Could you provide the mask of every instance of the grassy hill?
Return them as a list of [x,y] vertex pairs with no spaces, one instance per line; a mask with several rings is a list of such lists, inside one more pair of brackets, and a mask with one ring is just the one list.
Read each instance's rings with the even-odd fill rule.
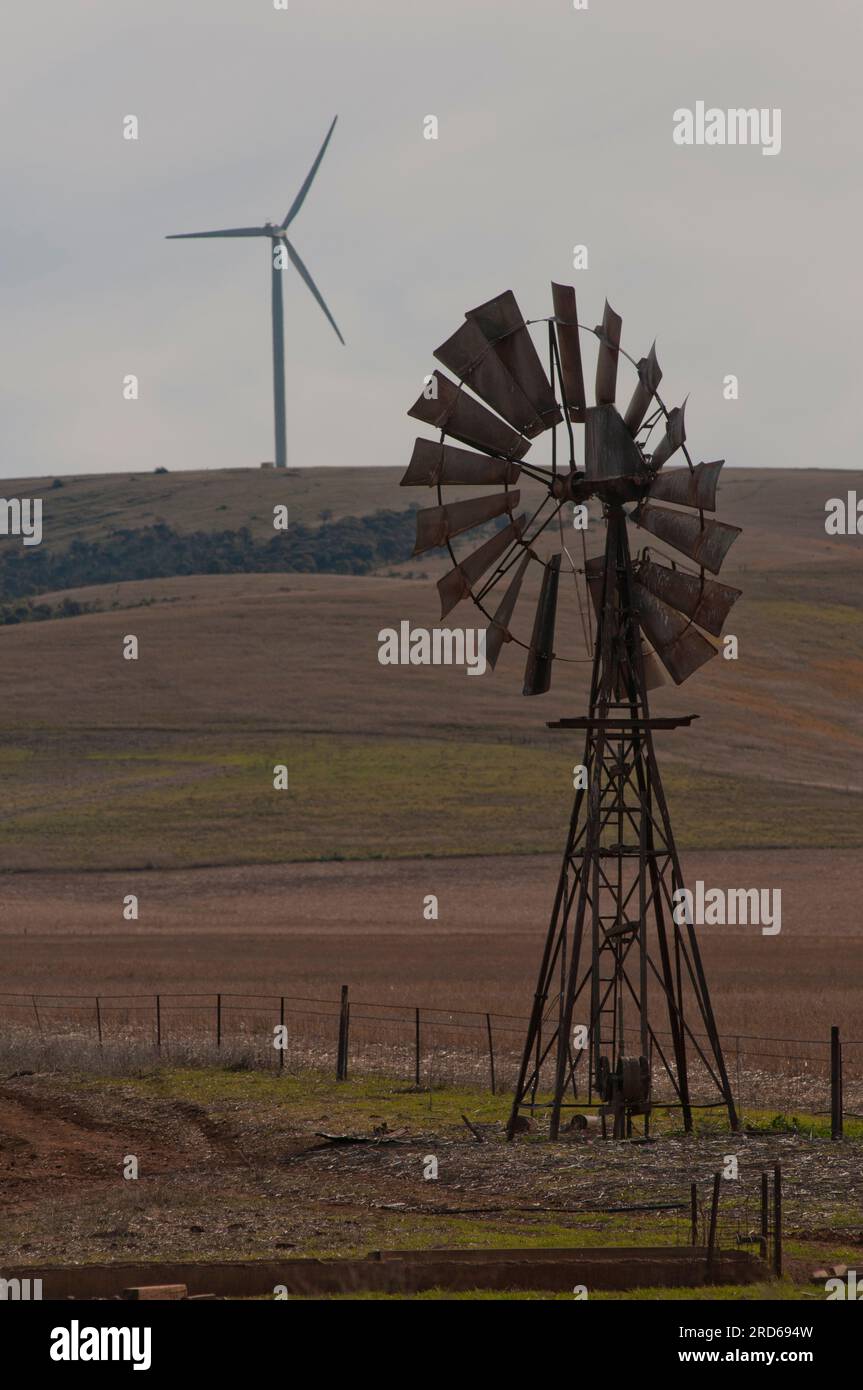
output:
[[[377,661],[378,631],[403,619],[431,627],[440,620],[433,579],[442,562],[421,557],[394,574],[371,576],[256,574],[194,576],[86,587],[65,596],[103,611],[0,630],[4,802],[0,817],[0,857],[5,868],[168,866],[322,858],[554,850],[566,817],[579,740],[545,729],[545,721],[581,711],[586,694],[586,657],[557,669],[551,693],[534,701],[520,697],[522,653],[506,648],[496,673],[472,680],[459,669],[382,667]],[[863,720],[860,697],[863,686],[863,553],[856,538],[827,538],[823,526],[825,498],[861,483],[860,474],[734,470],[723,487],[720,515],[747,527],[722,575],[746,591],[729,624],[741,642],[739,661],[715,660],[681,689],[655,692],[654,710],[701,715],[691,729],[663,735],[660,747],[673,812],[684,844],[711,846],[799,845],[856,846],[863,842]],[[175,507],[170,524],[200,526],[194,480],[212,518],[228,496],[237,513],[243,479],[248,486],[246,525],[281,488],[306,517],[340,480],[345,514],[400,504],[397,469],[276,477],[268,472],[156,475],[145,484]],[[102,501],[102,527],[130,522],[119,501],[135,485],[127,477],[80,481]],[[50,493],[60,510],[68,536],[74,530],[65,487]],[[572,604],[560,634],[578,651],[577,615]],[[122,638],[132,632],[140,639],[139,661],[122,660]],[[289,765],[290,791],[272,790],[275,763]],[[449,623],[475,624],[474,610],[465,606]]]

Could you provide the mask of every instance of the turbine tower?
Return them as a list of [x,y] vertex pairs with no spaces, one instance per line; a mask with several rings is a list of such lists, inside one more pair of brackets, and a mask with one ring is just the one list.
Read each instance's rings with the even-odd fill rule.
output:
[[282,276],[286,257],[298,272],[320,307],[343,345],[344,339],[310,273],[286,234],[288,228],[301,209],[329,144],[337,120],[335,116],[320,149],[284,220],[278,225],[268,221],[260,226],[171,235],[165,239],[232,238],[239,237],[267,237],[271,243],[271,286],[275,464],[277,468],[285,468],[287,461],[286,438],[284,327]]

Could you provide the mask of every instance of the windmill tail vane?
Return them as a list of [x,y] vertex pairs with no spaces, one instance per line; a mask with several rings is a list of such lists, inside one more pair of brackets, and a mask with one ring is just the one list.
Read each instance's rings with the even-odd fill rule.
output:
[[[642,1117],[646,1133],[655,1103],[678,1107],[688,1132],[701,1091],[725,1107],[734,1130],[738,1120],[694,925],[677,919],[683,879],[654,745],[654,732],[690,726],[693,716],[652,718],[647,693],[658,684],[681,684],[717,653],[724,622],[741,592],[714,579],[740,529],[713,518],[722,460],[694,463],[686,444],[685,403],[668,410],[658,393],[662,375],[654,345],[637,361],[621,345],[622,320],[606,301],[601,323],[591,330],[579,322],[574,288],[552,284],[552,315],[531,325],[546,325],[548,372],[511,290],[466,313],[464,323],[433,354],[452,376],[437,370],[408,414],[439,431],[437,439],[418,438],[401,485],[434,489],[435,505],[418,510],[416,554],[444,547],[453,565],[438,582],[442,618],[469,597],[487,620],[487,664],[494,670],[505,646],[519,646],[524,654],[523,694],[547,694],[558,664],[591,669],[586,715],[555,721],[550,727],[584,734],[583,762],[540,966],[508,1129],[510,1139],[546,1111],[554,1139],[571,1112],[594,1106],[617,1139],[631,1133],[634,1116]],[[590,531],[605,528],[602,550],[577,563],[563,540],[562,510],[572,504],[594,509]],[[560,598],[574,591],[594,621],[594,641],[571,644]],[[617,402],[621,358],[636,375],[624,410]],[[525,458],[540,435],[551,436],[551,460],[540,465]],[[585,349],[595,341],[594,402],[589,405],[585,385]],[[528,592],[534,603],[532,621],[517,627],[515,610]],[[466,532],[497,527],[474,550],[463,551]],[[629,530],[645,532],[651,543],[633,556]],[[656,1100],[655,1080],[662,1076],[666,1099]],[[678,453],[686,466],[663,470]]]

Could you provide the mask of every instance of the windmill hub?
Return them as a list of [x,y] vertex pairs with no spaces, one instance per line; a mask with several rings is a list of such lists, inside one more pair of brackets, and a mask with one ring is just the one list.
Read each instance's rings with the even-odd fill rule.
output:
[[[550,1136],[558,1137],[562,1109],[595,1105],[622,1138],[637,1114],[648,1127],[656,1072],[663,1071],[687,1130],[691,1129],[695,1086],[719,1093],[735,1130],[737,1117],[695,932],[672,911],[683,881],[653,742],[654,731],[688,726],[692,718],[651,717],[647,691],[670,680],[679,685],[718,652],[722,626],[740,591],[713,580],[740,529],[712,519],[722,461],[694,463],[686,446],[685,405],[668,410],[657,392],[662,377],[654,347],[637,361],[621,347],[621,319],[606,302],[601,325],[589,330],[578,322],[574,288],[553,284],[553,312],[546,320],[548,374],[513,294],[509,290],[473,310],[434,355],[457,379],[435,370],[436,395],[422,394],[408,413],[438,430],[438,440],[418,439],[402,485],[433,488],[436,504],[418,511],[415,554],[444,546],[454,566],[438,581],[442,617],[470,597],[487,620],[486,662],[493,670],[506,645],[525,651],[524,695],[547,693],[555,664],[571,662],[590,675],[586,717],[559,721],[554,727],[584,730],[586,785],[579,784],[542,958],[508,1132],[510,1139],[524,1126],[520,1111],[550,1110]],[[599,501],[603,518],[591,522],[590,535],[603,529],[601,548],[588,555],[584,530],[580,554],[563,526],[566,503]],[[596,346],[594,404],[587,405],[581,336]],[[620,359],[636,371],[634,389],[624,412],[616,408]],[[514,615],[519,598],[534,586],[533,625],[521,630]],[[495,527],[477,548],[462,554],[460,536],[492,522]],[[526,459],[534,439],[550,434],[550,465]],[[579,622],[557,620],[560,593],[576,598]],[[651,546],[633,557],[628,534],[632,525],[651,535]],[[686,466],[662,471],[679,450]],[[447,502],[451,487],[472,493]]]

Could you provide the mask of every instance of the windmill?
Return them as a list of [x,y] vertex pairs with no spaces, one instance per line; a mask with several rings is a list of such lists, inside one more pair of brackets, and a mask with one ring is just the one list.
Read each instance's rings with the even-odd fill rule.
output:
[[[687,1132],[692,1128],[693,1080],[711,1090],[736,1130],[738,1121],[694,925],[680,909],[683,878],[654,746],[654,732],[688,726],[695,716],[652,718],[647,692],[659,683],[681,683],[718,652],[723,623],[740,592],[713,579],[740,530],[712,518],[722,460],[694,464],[685,442],[684,406],[668,410],[657,392],[662,376],[654,347],[637,362],[621,346],[621,319],[606,302],[602,323],[592,330],[579,323],[574,288],[553,284],[553,315],[530,323],[547,325],[548,373],[514,297],[509,291],[466,313],[464,323],[434,354],[456,379],[436,370],[409,414],[440,431],[438,440],[418,439],[402,485],[433,488],[437,505],[418,510],[416,553],[445,546],[454,565],[438,582],[443,618],[469,597],[487,620],[486,659],[492,669],[507,645],[525,649],[524,696],[547,693],[555,664],[570,662],[591,673],[586,715],[551,722],[549,728],[584,732],[584,751],[508,1127],[509,1139],[525,1125],[522,1111],[550,1110],[550,1135],[557,1138],[565,1109],[594,1105],[618,1138],[631,1132],[635,1115],[648,1131],[656,1073],[664,1073]],[[581,339],[596,343],[595,404],[587,404]],[[623,414],[616,403],[620,363],[636,371],[633,391]],[[520,631],[514,615],[519,598],[533,585],[536,603],[532,622]],[[527,462],[533,439],[550,431],[550,463]],[[459,537],[479,526],[490,532],[474,551],[458,557]],[[577,642],[567,655],[561,591],[575,594],[568,630]],[[590,517],[578,554],[569,517]],[[630,527],[646,533],[650,544],[634,555],[630,547]],[[446,501],[454,489],[501,489]],[[602,550],[588,556],[587,535],[602,535]],[[664,470],[676,453],[686,466]]]
[[285,258],[295,268],[317,302],[342,344],[344,339],[310,273],[287,235],[287,230],[302,207],[325,153],[337,120],[335,116],[320,149],[282,224],[267,222],[260,226],[171,235],[165,239],[185,239],[267,237],[271,244],[271,285],[275,464],[279,469],[287,466],[286,436],[284,326],[282,280]]

